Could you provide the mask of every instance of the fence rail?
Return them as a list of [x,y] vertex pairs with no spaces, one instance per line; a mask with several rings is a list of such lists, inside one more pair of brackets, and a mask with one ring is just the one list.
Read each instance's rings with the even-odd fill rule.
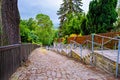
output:
[[32,50],[40,46],[37,45],[35,44],[16,44],[12,45],[4,46],[0,47],[0,80],[8,80],[9,78],[21,64],[23,62],[27,60],[29,55]]

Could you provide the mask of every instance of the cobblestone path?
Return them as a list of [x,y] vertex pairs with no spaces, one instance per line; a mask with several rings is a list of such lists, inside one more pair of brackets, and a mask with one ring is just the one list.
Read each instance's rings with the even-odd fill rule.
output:
[[79,62],[73,60],[64,56],[62,56],[59,54],[55,53],[51,51],[48,51],[44,49],[40,48],[39,48],[35,50],[34,50],[30,56],[29,55],[29,59],[24,66],[21,67],[17,69],[17,71],[11,76],[10,80],[118,80],[120,79],[116,79],[112,76],[104,72],[103,72],[96,68],[88,66],[89,65],[84,65]]

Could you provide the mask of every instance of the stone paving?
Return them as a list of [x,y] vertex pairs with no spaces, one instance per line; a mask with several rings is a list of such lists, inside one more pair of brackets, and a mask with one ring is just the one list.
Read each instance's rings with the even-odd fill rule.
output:
[[35,50],[34,50],[29,57],[29,58],[28,62],[27,60],[25,65],[24,63],[23,66],[17,69],[17,71],[11,76],[10,80],[120,80],[120,79],[116,79],[112,76],[111,75],[101,71],[97,68],[89,66],[90,65],[85,65],[79,62],[66,57],[51,51],[46,50],[46,49],[39,48]]

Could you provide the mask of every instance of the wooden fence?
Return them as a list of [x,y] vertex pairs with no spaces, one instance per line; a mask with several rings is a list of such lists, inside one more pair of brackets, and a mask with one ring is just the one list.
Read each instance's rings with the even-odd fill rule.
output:
[[0,80],[8,80],[9,78],[16,70],[21,64],[23,62],[27,60],[29,55],[31,52],[33,50],[38,47],[40,47],[38,45],[34,44],[13,44],[15,45],[11,45],[0,47]]

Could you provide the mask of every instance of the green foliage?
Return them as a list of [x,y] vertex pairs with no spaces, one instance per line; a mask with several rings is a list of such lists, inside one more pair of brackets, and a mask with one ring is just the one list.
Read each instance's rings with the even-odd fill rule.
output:
[[115,29],[112,30],[118,32],[120,31],[120,3],[117,10],[118,16],[117,21],[114,23]]
[[38,26],[36,29],[36,35],[40,36],[39,41],[40,41],[45,45],[50,45],[52,43],[54,35],[53,25],[51,20],[50,20],[49,16],[42,14],[38,14],[36,17],[37,22]]
[[43,14],[39,14],[35,16],[37,17],[36,18],[38,26],[51,28],[53,27],[53,24],[48,15]]
[[73,34],[79,34],[83,31],[81,31],[80,23],[81,25],[80,19],[81,21],[81,14],[69,13],[71,14],[67,14],[67,17],[63,24],[62,29],[62,34],[63,36]]
[[80,22],[81,30],[81,34],[84,35],[91,34],[88,32],[90,32],[89,28],[87,24],[88,21],[86,15],[84,13],[81,17]]
[[[28,20],[21,20],[20,23],[20,29],[21,41],[24,42],[36,43],[38,38],[34,33],[34,28],[32,28],[33,26],[32,27],[33,24],[30,25],[30,22],[31,18]],[[34,27],[36,27],[35,25]],[[31,22],[32,22],[32,21],[31,20]]]
[[54,36],[55,36],[55,30],[53,29],[53,25],[51,20],[50,20],[49,16],[42,14],[37,14],[35,19],[31,18],[28,20],[21,20],[20,26],[20,30],[21,38],[22,42],[28,42],[41,44],[45,45],[49,45],[52,44]]
[[73,13],[82,13],[83,10],[81,9],[82,3],[81,1],[83,0],[63,0],[63,3],[62,3],[60,8],[58,12],[57,11],[57,15],[60,15],[59,20],[60,18],[60,30],[63,26],[65,20],[66,21],[68,17],[68,15],[71,15]]
[[89,11],[87,15],[88,23],[87,21],[88,25],[89,33],[101,33],[111,31],[114,27],[113,28],[113,24],[116,20],[117,16],[116,10],[117,0],[93,0],[92,2],[91,0],[89,7]]
[[80,26],[80,22],[79,21],[83,10],[81,9],[82,3],[81,1],[83,0],[63,0],[63,4],[61,4],[61,6],[58,12],[56,13],[61,16],[59,17],[60,21],[60,34],[63,36],[72,34],[76,33],[74,34],[79,34],[81,31]]

